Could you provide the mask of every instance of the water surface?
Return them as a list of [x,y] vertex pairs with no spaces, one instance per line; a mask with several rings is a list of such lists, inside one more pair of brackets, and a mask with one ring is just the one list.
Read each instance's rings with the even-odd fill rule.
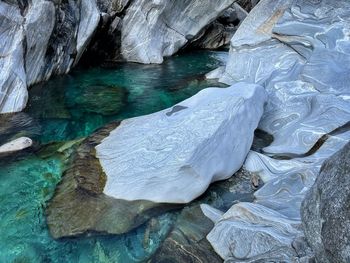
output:
[[57,142],[65,142],[87,136],[110,121],[148,114],[171,106],[184,99],[188,98],[202,89],[217,84],[203,80],[203,74],[221,65],[226,56],[226,52],[195,52],[168,59],[161,65],[143,65],[128,63],[118,65],[112,69],[96,68],[74,71],[68,75],[54,78],[48,82],[37,85],[30,89],[28,106],[23,113],[0,116],[0,144],[20,136],[28,136],[34,139],[36,145],[32,149],[14,156],[0,158],[0,231],[0,262],[140,262],[146,260],[155,250],[166,235],[174,220],[174,214],[166,214],[158,217],[162,230],[151,234],[146,246],[144,240],[147,225],[143,225],[127,234],[116,236],[96,236],[59,240],[53,240],[48,231],[45,219],[45,206],[52,196],[64,168],[64,159],[62,154],[56,154]]

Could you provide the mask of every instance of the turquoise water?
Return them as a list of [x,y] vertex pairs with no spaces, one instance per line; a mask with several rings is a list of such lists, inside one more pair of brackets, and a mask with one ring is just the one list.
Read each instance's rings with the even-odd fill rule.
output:
[[7,116],[0,116],[0,122],[7,123],[0,128],[0,144],[20,136],[29,136],[35,140],[35,148],[18,155],[0,159],[0,262],[134,262],[142,262],[152,254],[167,234],[177,213],[169,213],[159,217],[160,230],[149,235],[149,241],[145,245],[144,238],[147,225],[143,225],[127,234],[118,236],[96,236],[55,241],[50,237],[45,220],[45,207],[47,202],[53,195],[55,188],[61,177],[65,158],[64,154],[56,154],[54,144],[88,136],[96,129],[113,120],[142,115],[166,108],[196,93],[203,88],[217,84],[208,82],[203,79],[203,74],[221,65],[226,53],[220,52],[196,52],[175,57],[165,61],[163,65],[122,64],[113,69],[94,68],[86,70],[77,70],[66,76],[58,77],[32,88],[29,93],[30,99],[27,107],[23,113]]
[[[221,65],[227,53],[223,52],[196,52],[189,54],[184,54],[167,60],[161,65],[142,65],[134,63],[119,64],[115,69],[94,68],[87,70],[77,70],[66,76],[58,77],[47,83],[33,87],[30,92],[30,98],[26,112],[41,122],[42,132],[38,138],[41,142],[60,141],[89,135],[95,129],[102,126],[112,120],[121,119],[148,114],[171,106],[195,94],[200,90],[214,84],[203,80],[203,74]],[[107,109],[104,113],[98,109]]]

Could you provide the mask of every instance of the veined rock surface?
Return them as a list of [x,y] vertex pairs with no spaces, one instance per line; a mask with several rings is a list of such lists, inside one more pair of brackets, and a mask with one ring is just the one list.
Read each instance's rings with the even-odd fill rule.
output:
[[111,123],[93,134],[76,146],[70,158],[70,164],[47,209],[47,220],[52,236],[57,238],[82,234],[93,231],[116,234],[125,233],[145,222],[153,216],[178,206],[170,203],[187,203],[204,193],[212,182],[229,178],[240,169],[251,146],[255,130],[262,114],[266,96],[264,89],[260,85],[246,84],[238,84],[228,88],[210,88],[203,90],[192,97],[168,109],[153,114],[125,120],[120,123]]
[[128,200],[148,200],[156,202],[177,203],[187,203],[199,196],[206,190],[210,183],[228,178],[241,167],[252,143],[254,132],[262,114],[266,98],[265,93],[261,86],[241,83],[225,89],[211,88],[203,90],[194,96],[168,109],[149,115],[125,120],[106,138],[96,147],[97,155],[107,177],[104,193],[111,197]]
[[162,63],[164,57],[171,56],[187,43],[198,35],[203,28],[212,22],[226,9],[236,1],[232,0],[187,0],[181,1],[159,0],[141,0],[139,1],[134,1],[128,9],[123,22],[122,33],[122,44],[121,48],[123,57],[129,61],[144,63]]
[[4,112],[21,111],[26,104],[28,95],[26,87],[26,76],[24,68],[23,52],[23,40],[24,36],[23,29],[23,24],[24,20],[20,13],[20,9],[16,6],[12,6],[3,2],[0,2],[0,39],[1,43],[0,48],[0,67],[1,71],[0,76],[0,113]]
[[28,95],[27,92],[27,87],[38,82],[49,79],[53,75],[68,73],[71,69],[78,61],[90,40],[92,35],[97,27],[100,17],[95,0],[66,1],[55,4],[50,1],[33,0],[29,3],[21,4],[9,4],[5,2],[0,2],[0,28],[1,34],[0,41],[5,44],[0,46],[0,113],[14,112],[21,111],[26,105]]
[[274,139],[270,145],[262,149],[261,153],[250,151],[245,164],[245,168],[261,177],[265,185],[255,193],[255,201],[251,203],[240,203],[231,207],[225,214],[210,212],[210,208],[204,207],[203,212],[213,218],[216,224],[207,237],[218,254],[228,262],[253,262],[261,260],[277,262],[298,262],[309,259],[312,255],[305,242],[301,220],[300,208],[306,194],[314,183],[325,160],[346,145],[350,141],[349,123],[350,117],[349,60],[350,60],[348,35],[350,22],[349,15],[350,5],[348,1],[294,1],[262,0],[250,13],[232,39],[229,59],[226,68],[218,70],[207,76],[219,77],[222,82],[230,85],[241,81],[263,85],[268,94],[268,103],[259,126],[261,130],[273,135]]

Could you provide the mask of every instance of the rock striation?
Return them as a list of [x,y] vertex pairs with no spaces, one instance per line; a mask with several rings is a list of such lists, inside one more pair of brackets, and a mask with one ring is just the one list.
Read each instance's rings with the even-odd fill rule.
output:
[[222,12],[233,4],[234,0],[186,0],[182,2],[165,0],[140,0],[132,3],[128,9],[124,18],[122,28],[121,52],[124,58],[128,61],[143,63],[162,63],[164,57],[171,56],[187,43],[196,37],[201,31],[205,27],[216,19]]
[[0,2],[0,39],[1,43],[0,50],[0,66],[1,70],[0,77],[0,112],[6,112],[21,111],[24,107],[27,101],[28,95],[26,87],[26,76],[24,67],[23,46],[23,39],[24,41],[23,27],[24,19],[21,15],[20,10],[17,6],[12,6],[4,2]]
[[2,70],[0,77],[0,113],[15,112],[20,111],[25,107],[28,95],[27,88],[35,83],[49,79],[53,75],[64,74],[69,72],[71,69],[79,60],[97,27],[100,19],[100,15],[95,0],[63,1],[58,1],[56,4],[52,1],[33,0],[29,2],[23,2],[23,4],[0,2],[0,17],[1,43],[6,43],[0,47],[0,66]]
[[[164,57],[172,55],[187,45],[204,48],[216,48],[227,44],[236,28],[232,25],[232,20],[240,22],[247,13],[237,4],[230,9],[235,0],[229,0],[201,1],[197,0],[175,1],[164,0],[160,1],[98,0],[58,1],[48,1],[34,0],[32,1],[1,1],[0,6],[0,24],[1,42],[6,44],[0,47],[0,66],[2,70],[0,77],[0,113],[17,112],[23,110],[28,98],[27,88],[36,83],[48,80],[52,75],[66,74],[79,63],[84,65],[101,64],[107,65],[111,62],[123,60],[144,63],[161,63]],[[220,23],[217,19],[222,15]]]
[[240,169],[252,144],[254,133],[262,114],[266,98],[265,93],[261,86],[241,83],[224,89],[216,88],[209,88],[201,91],[194,96],[180,103],[169,109],[145,116],[124,120],[117,128],[96,147],[97,156],[107,177],[106,185],[103,191],[107,195],[115,198],[127,200],[149,200],[154,202],[177,203],[186,203],[191,201],[202,194],[212,182],[227,179]]
[[[215,225],[207,238],[219,255],[228,262],[254,262],[258,261],[289,262],[306,262],[313,257],[304,238],[300,209],[306,194],[315,182],[322,165],[326,160],[350,141],[349,123],[350,117],[349,90],[346,83],[350,80],[347,71],[350,42],[346,40],[349,27],[349,3],[345,1],[294,1],[262,0],[250,13],[231,40],[230,56],[226,66],[208,75],[230,85],[242,82],[258,84],[262,85],[268,94],[268,102],[258,128],[273,136],[274,140],[259,151],[250,151],[244,165],[247,170],[256,174],[263,180],[264,186],[254,194],[255,198],[254,203],[240,203],[233,206],[224,214],[213,218]],[[317,246],[314,239],[310,245],[318,254],[323,248],[318,237]],[[334,258],[329,262],[345,262],[338,259]],[[339,251],[346,248],[339,245]]]

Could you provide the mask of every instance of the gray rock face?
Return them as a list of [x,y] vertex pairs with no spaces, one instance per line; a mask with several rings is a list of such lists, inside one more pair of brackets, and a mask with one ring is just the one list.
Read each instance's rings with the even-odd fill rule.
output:
[[123,22],[122,33],[122,54],[125,60],[142,63],[162,63],[164,57],[170,56],[175,53],[189,41],[193,39],[206,26],[212,22],[226,9],[235,1],[233,0],[204,0],[188,0],[180,1],[158,0],[141,0],[139,1],[134,1],[128,9]]
[[35,83],[48,79],[52,75],[63,74],[68,72],[79,60],[98,24],[100,17],[95,0],[91,1],[87,0],[58,2],[55,6],[54,2],[35,0],[22,5],[12,4],[11,5],[0,1],[0,17],[1,43],[7,43],[0,47],[0,65],[1,69],[0,78],[0,113],[21,111],[25,107],[27,100],[27,87]]
[[301,210],[305,235],[311,247],[315,253],[318,262],[330,263],[337,262],[341,263],[350,262],[350,144],[347,144],[343,149],[326,161],[323,165],[320,173],[314,185],[308,193],[302,205]]

